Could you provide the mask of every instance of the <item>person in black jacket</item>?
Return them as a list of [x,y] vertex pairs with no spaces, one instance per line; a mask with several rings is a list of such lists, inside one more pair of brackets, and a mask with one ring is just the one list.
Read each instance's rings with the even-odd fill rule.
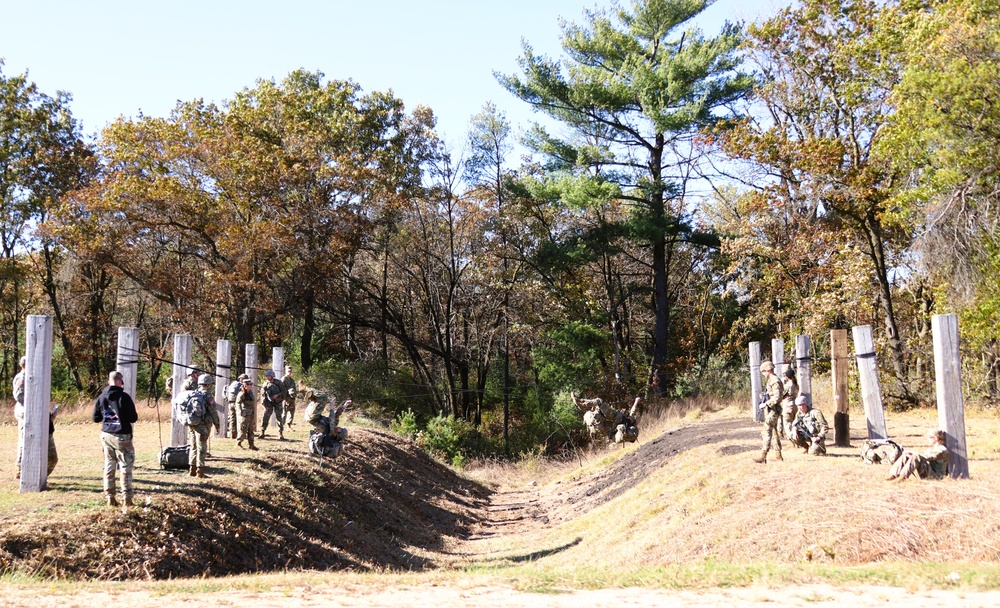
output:
[[109,506],[118,506],[115,494],[115,472],[116,464],[120,472],[122,496],[125,506],[133,506],[132,472],[135,455],[132,439],[132,424],[137,421],[137,413],[133,400],[123,389],[123,374],[118,371],[111,371],[109,375],[108,386],[98,397],[94,407],[93,418],[94,423],[102,423],[101,441],[104,455],[104,495]]

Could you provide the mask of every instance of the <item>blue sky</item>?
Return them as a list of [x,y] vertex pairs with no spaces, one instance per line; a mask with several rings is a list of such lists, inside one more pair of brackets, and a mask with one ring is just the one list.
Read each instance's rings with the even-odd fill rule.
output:
[[[223,101],[260,78],[279,80],[297,67],[324,73],[328,79],[352,79],[367,91],[391,89],[411,110],[417,103],[433,108],[440,132],[456,149],[463,144],[468,120],[491,100],[516,127],[524,127],[534,118],[529,108],[498,86],[492,72],[515,73],[523,38],[538,52],[559,57],[559,18],[582,23],[584,9],[610,6],[610,2],[589,0],[424,1],[374,0],[287,0],[280,2],[189,0],[150,2],[115,0],[86,1],[0,0],[0,58],[4,59],[3,73],[8,76],[26,71],[45,93],[65,90],[73,95],[72,111],[87,133],[94,133],[119,116],[166,116],[179,100]],[[715,34],[724,20],[755,20],[784,4],[773,0],[719,0],[704,13],[701,26],[707,34]]]

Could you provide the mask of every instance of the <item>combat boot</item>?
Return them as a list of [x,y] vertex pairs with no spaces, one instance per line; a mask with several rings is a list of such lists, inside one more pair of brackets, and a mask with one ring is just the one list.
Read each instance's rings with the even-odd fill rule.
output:
[[780,451],[776,451],[773,460],[778,461],[783,461],[782,452]]
[[246,449],[243,444],[243,440],[239,440],[238,442],[237,440],[237,446],[241,449]]
[[258,451],[258,448],[251,442],[250,444],[249,442],[249,447],[248,449],[252,451]]
[[197,478],[205,478],[207,477],[205,473],[204,472],[204,468],[202,467],[197,467],[196,474]]
[[129,507],[133,507],[134,505],[133,499],[132,495],[125,495],[123,499],[124,506]]
[[190,467],[189,472],[189,476],[193,476],[192,477],[196,476],[196,467],[193,463]]
[[113,494],[109,494],[105,496],[107,505],[111,507],[118,507],[119,504],[116,498]]
[[767,450],[762,450],[759,456],[754,458],[753,460],[755,463],[759,463],[761,464],[766,463]]

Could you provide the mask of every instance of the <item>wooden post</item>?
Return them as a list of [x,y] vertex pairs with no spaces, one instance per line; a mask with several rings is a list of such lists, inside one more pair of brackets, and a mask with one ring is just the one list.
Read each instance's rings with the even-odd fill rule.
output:
[[849,384],[848,345],[847,330],[841,329],[831,330],[831,362],[833,397],[836,410],[834,414],[835,445],[841,447],[850,447],[849,400]]
[[229,411],[225,391],[231,380],[232,344],[229,340],[217,340],[215,397],[220,424],[216,431],[216,436],[225,438],[228,434]]
[[284,351],[283,347],[273,347],[272,352],[272,370],[274,371],[276,379],[279,380],[283,377],[284,363]]
[[250,378],[256,392],[260,384],[260,372],[258,364],[258,348],[256,344],[247,344],[245,347],[245,372]]
[[24,393],[25,416],[21,474],[19,489],[20,493],[38,492],[47,488],[47,482],[50,402],[51,398],[51,366],[53,339],[53,325],[51,317],[42,315],[29,315],[26,324],[26,359]]
[[946,433],[946,444],[949,454],[948,475],[953,478],[969,478],[964,416],[964,401],[962,392],[958,324],[958,317],[954,314],[945,314],[932,316],[932,328],[934,348],[936,389],[939,428]]
[[807,335],[800,335],[796,337],[796,363],[797,367],[796,371],[799,388],[799,394],[807,397],[810,406],[814,405],[811,384],[811,338]]
[[758,422],[763,422],[763,411],[758,408],[758,404],[762,389],[762,384],[760,368],[761,360],[760,342],[755,341],[749,344],[749,350],[751,381],[751,418]]
[[855,354],[859,372],[863,402],[865,410],[869,439],[888,439],[886,425],[875,354],[871,328],[867,325],[852,327]]
[[134,327],[118,327],[118,344],[116,369],[122,373],[124,381],[123,389],[135,402],[136,396],[137,373],[139,358],[139,329]]
[[175,334],[174,338],[173,363],[172,416],[170,446],[182,446],[187,444],[188,435],[186,426],[180,423],[177,416],[178,396],[182,394],[184,384],[190,372],[191,354],[191,336],[187,334]]
[[772,339],[771,348],[771,360],[775,367],[775,373],[779,379],[784,380],[784,372],[788,366],[785,359],[784,344],[784,339],[777,338]]

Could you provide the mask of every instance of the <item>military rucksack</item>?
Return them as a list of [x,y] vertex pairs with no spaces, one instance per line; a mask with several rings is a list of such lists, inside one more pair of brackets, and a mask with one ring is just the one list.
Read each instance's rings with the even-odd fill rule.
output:
[[860,453],[863,462],[870,464],[892,464],[902,455],[903,451],[902,447],[894,441],[886,439],[887,440],[866,440],[861,444]]
[[225,391],[225,395],[228,401],[235,402],[239,394],[242,384],[243,383],[238,380],[231,382],[226,388]]
[[331,432],[328,425],[324,425],[327,429],[323,431],[311,430],[308,442],[309,449],[312,454],[322,457],[324,456],[334,458],[340,455],[343,450],[342,442],[347,438],[347,428],[338,428]]
[[201,424],[205,421],[207,413],[207,393],[199,390],[189,390],[181,393],[177,401],[176,413],[178,422],[186,426],[195,426]]

